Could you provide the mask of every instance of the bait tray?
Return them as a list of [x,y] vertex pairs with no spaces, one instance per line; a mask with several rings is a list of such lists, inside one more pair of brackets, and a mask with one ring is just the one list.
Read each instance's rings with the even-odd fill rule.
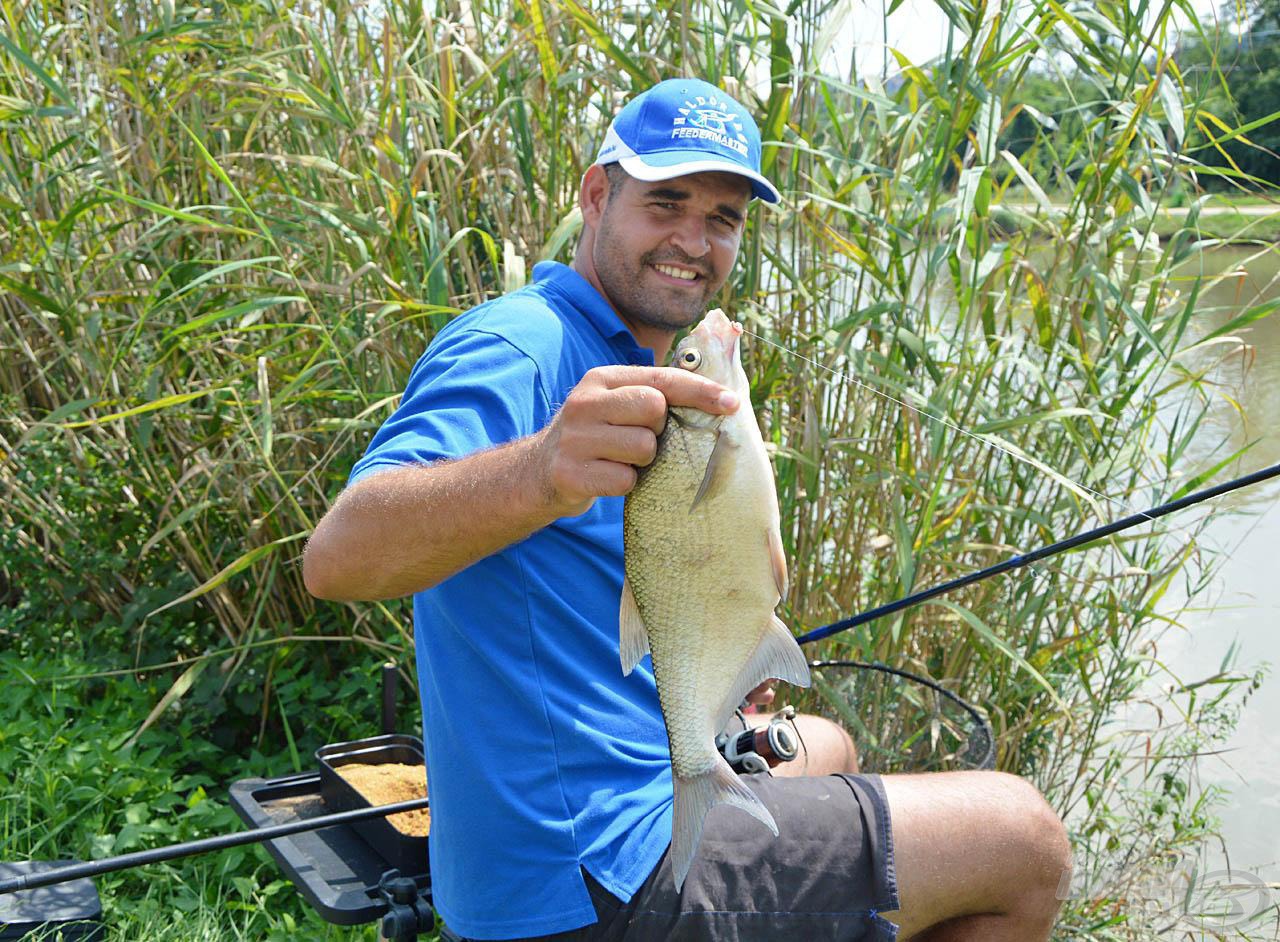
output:
[[[393,763],[422,766],[425,783],[425,764],[421,740],[417,737],[401,734],[389,734],[355,741],[325,745],[316,751],[316,757],[319,767],[321,797],[328,808],[334,812],[367,808],[375,806],[339,773],[340,768],[347,763],[374,765]],[[398,830],[386,817],[351,823],[352,829],[386,860],[406,875],[427,872],[429,859],[428,838],[410,835]]]
[[[381,919],[390,905],[379,889],[380,877],[394,866],[357,834],[351,822],[265,841],[264,846],[301,893],[326,921],[340,925],[356,925]],[[315,772],[272,779],[245,779],[230,785],[230,804],[250,828],[262,828],[321,816],[331,812],[321,798],[319,775]],[[418,865],[400,872],[414,880],[423,899],[432,899],[425,854]]]

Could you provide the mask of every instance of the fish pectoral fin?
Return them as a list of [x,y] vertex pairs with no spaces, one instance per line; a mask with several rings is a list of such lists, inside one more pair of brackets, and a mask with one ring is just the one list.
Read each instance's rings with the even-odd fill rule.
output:
[[620,657],[623,675],[629,675],[642,658],[650,651],[648,635],[628,579],[624,575],[619,616],[620,642]]
[[676,890],[679,891],[690,869],[701,837],[706,814],[714,804],[724,803],[734,805],[750,814],[770,829],[776,838],[778,829],[773,817],[766,806],[739,778],[722,757],[717,756],[715,765],[703,774],[687,778],[674,775],[673,784],[674,801],[672,842],[670,856]]
[[766,680],[773,678],[807,688],[811,682],[808,664],[797,641],[785,624],[775,615],[770,615],[771,620],[757,646],[741,670],[716,716],[714,729],[718,732],[724,729],[735,711],[749,692]]
[[721,490],[731,475],[733,466],[733,454],[736,449],[732,436],[721,429],[716,429],[716,441],[707,464],[703,478],[689,509],[690,513],[706,498],[713,496]]
[[770,526],[767,535],[767,540],[774,581],[780,598],[785,598],[788,590],[788,569],[778,526]]

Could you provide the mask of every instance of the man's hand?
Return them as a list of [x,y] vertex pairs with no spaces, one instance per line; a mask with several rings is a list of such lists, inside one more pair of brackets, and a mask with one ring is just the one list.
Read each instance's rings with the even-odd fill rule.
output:
[[690,407],[714,414],[733,413],[739,406],[737,395],[711,380],[682,369],[663,367],[609,366],[589,370],[568,396],[556,417],[538,436],[537,451],[545,497],[561,517],[585,513],[596,497],[625,495],[637,481],[637,468],[649,464],[656,455],[657,439],[664,427],[669,406]]
[[769,678],[747,694],[746,699],[747,703],[759,707],[768,706],[775,698],[774,684],[778,681]]

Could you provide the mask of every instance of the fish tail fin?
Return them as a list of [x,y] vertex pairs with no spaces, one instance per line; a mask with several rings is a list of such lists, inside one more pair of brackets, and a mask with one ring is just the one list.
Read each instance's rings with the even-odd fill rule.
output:
[[707,772],[688,778],[675,776],[672,844],[670,853],[676,889],[679,891],[691,867],[702,833],[706,814],[714,804],[723,803],[734,805],[750,814],[766,826],[777,836],[778,829],[771,813],[755,794],[747,787],[722,758],[718,758],[716,764]]

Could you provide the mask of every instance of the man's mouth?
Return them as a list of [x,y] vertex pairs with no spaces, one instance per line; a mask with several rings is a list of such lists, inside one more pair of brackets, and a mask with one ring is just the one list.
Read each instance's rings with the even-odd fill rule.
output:
[[666,263],[655,263],[651,266],[658,272],[671,278],[677,279],[681,281],[690,282],[696,281],[700,277],[700,273],[696,270]]

